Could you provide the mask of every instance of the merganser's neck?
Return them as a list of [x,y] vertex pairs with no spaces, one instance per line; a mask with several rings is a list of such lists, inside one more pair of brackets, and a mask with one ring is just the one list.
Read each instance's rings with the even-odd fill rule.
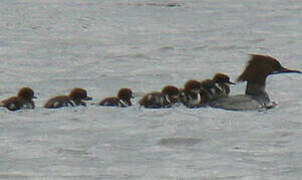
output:
[[270,101],[269,97],[265,90],[265,84],[260,85],[260,84],[255,83],[251,82],[248,82],[247,85],[245,94],[248,95],[252,96],[255,99],[259,102],[264,105],[268,104]]
[[255,95],[267,94],[265,90],[265,85],[260,85],[256,83],[251,82],[247,82],[247,84],[245,94],[254,96]]

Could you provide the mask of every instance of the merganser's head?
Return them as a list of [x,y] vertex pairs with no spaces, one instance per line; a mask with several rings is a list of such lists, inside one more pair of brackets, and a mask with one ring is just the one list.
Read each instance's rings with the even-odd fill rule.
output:
[[92,97],[90,97],[87,95],[87,91],[85,89],[79,88],[76,88],[72,89],[69,96],[71,99],[80,100],[92,100]]
[[131,100],[129,99],[134,98],[132,91],[128,88],[121,88],[118,93],[117,97],[120,99],[127,100]]
[[34,92],[31,88],[27,87],[24,87],[20,89],[18,93],[18,97],[20,97],[24,99],[29,100],[37,98],[38,97],[34,96]]
[[301,71],[288,69],[282,66],[275,58],[268,56],[263,55],[251,54],[251,58],[248,62],[246,67],[243,73],[238,77],[237,81],[246,81],[255,83],[261,85],[265,85],[265,81],[267,76],[274,74],[287,73],[301,73]]
[[178,88],[174,86],[168,85],[169,86],[165,86],[162,90],[162,93],[169,96],[170,100],[173,102],[175,102],[179,100],[179,97],[180,93]]
[[196,94],[198,94],[201,88],[201,83],[199,81],[193,80],[189,80],[185,83],[184,87],[185,91],[190,92]]
[[231,82],[229,76],[226,75],[221,73],[217,73],[217,75],[216,73],[213,79],[213,81],[216,81],[214,82],[221,84],[219,83],[223,83],[224,85],[224,83],[229,84],[234,84],[236,83]]

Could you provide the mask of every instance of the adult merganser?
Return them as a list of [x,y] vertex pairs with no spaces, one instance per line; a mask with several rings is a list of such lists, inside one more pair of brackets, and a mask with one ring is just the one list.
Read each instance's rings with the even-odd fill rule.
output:
[[68,96],[66,95],[57,96],[50,99],[45,103],[44,107],[47,108],[59,108],[69,106],[77,106],[79,105],[86,106],[86,103],[82,100],[92,100],[92,98],[88,96],[87,97],[87,92],[85,89],[79,88],[73,88]]
[[22,109],[34,109],[35,107],[34,101],[32,99],[37,98],[34,96],[34,92],[31,88],[25,87],[24,87],[20,89],[17,96],[14,96],[1,101],[0,106],[2,107],[6,107],[8,110],[13,111],[19,110]]
[[275,58],[268,56],[262,55],[252,54],[250,59],[243,73],[238,77],[237,81],[247,81],[246,92],[245,90],[245,95],[240,95],[230,96],[218,99],[210,103],[210,107],[211,106],[215,108],[220,108],[228,110],[250,110],[269,109],[275,106],[277,104],[270,101],[269,97],[265,90],[265,84],[266,78],[270,75],[274,74],[287,73],[301,73],[301,71],[288,69],[282,66]]
[[131,100],[131,98],[134,98],[133,94],[131,90],[127,88],[121,88],[118,93],[117,96],[118,97],[108,97],[102,100],[98,103],[98,105],[103,106],[108,106],[125,107],[130,106],[132,105]]
[[179,101],[179,89],[173,86],[169,85],[163,88],[161,92],[153,92],[149,93],[144,96],[139,100],[139,104],[147,108],[167,108],[172,107],[172,105]]

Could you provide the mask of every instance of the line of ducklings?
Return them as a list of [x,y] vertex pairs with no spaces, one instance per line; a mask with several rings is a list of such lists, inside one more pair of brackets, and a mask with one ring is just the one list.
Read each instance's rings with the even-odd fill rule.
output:
[[[146,94],[138,101],[139,105],[148,108],[168,108],[177,103],[181,103],[190,108],[204,107],[209,102],[229,95],[230,91],[229,85],[234,84],[227,75],[221,73],[215,74],[214,79],[207,79],[203,81],[189,80],[185,83],[184,88],[180,88],[170,85],[164,87],[161,92],[151,92]],[[86,101],[92,100],[92,97],[88,96],[86,90],[81,88],[75,88],[67,95],[61,95],[50,98],[44,105],[45,108],[58,108],[70,106],[80,106],[78,105],[86,106]],[[34,109],[35,107],[34,99],[36,98],[32,89],[28,87],[22,87],[16,96],[10,97],[1,101],[0,106],[6,108],[11,111],[14,111],[22,109]],[[117,97],[107,97],[100,101],[97,105],[106,106],[127,107],[132,105],[131,99],[134,98],[133,93],[129,88],[121,88],[118,92]]]

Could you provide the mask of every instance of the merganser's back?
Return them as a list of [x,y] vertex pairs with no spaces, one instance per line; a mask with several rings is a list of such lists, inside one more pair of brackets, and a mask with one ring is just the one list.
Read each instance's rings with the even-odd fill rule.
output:
[[262,55],[252,54],[250,59],[243,73],[238,77],[237,81],[247,81],[246,92],[245,90],[245,95],[238,95],[225,97],[217,100],[210,103],[210,107],[211,106],[215,108],[220,108],[228,110],[258,110],[264,108],[266,109],[274,107],[276,104],[270,101],[269,97],[265,90],[265,84],[267,76],[274,74],[287,73],[301,73],[301,71],[295,70],[291,70],[284,67],[274,58],[267,56]]

